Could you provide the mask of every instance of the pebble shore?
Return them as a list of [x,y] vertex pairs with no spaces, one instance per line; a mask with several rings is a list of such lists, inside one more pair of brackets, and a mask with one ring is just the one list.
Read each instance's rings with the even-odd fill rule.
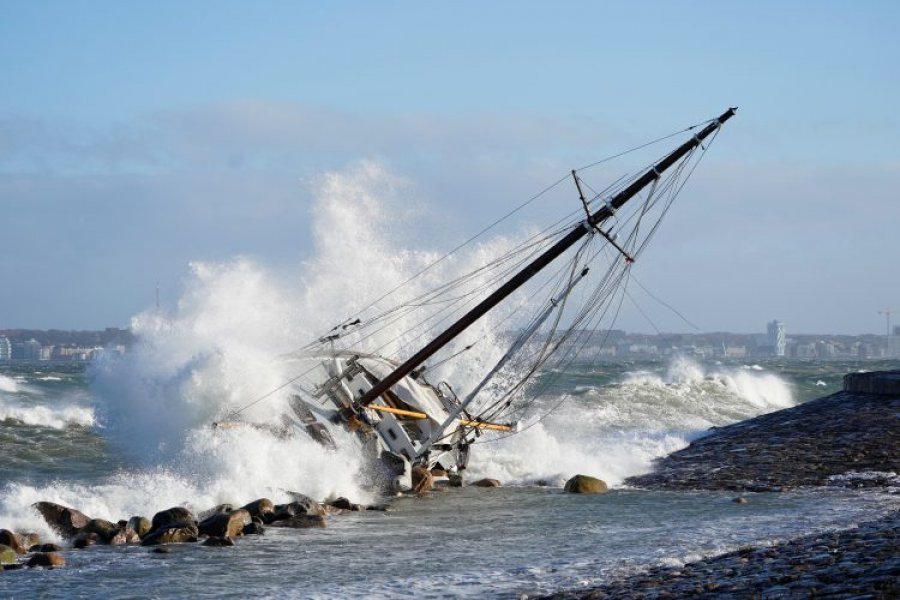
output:
[[[628,485],[650,489],[693,489],[774,492],[796,487],[836,485],[853,488],[880,488],[886,493],[900,493],[900,371],[845,375],[843,392],[715,430],[684,449],[659,460],[652,473],[627,480]],[[565,591],[542,597],[555,600],[619,598],[872,598],[877,599],[900,598],[900,510],[853,528],[805,536],[772,546],[750,547],[676,567],[657,567],[589,589]]]

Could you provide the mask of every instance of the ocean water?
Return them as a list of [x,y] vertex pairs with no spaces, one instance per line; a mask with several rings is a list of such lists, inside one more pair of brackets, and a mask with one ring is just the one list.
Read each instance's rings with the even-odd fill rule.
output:
[[[845,372],[899,364],[822,362],[705,363],[683,358],[663,361],[578,364],[543,375],[546,391],[523,417],[518,435],[486,434],[473,446],[467,478],[495,477],[505,484],[499,489],[466,488],[391,501],[391,510],[330,517],[327,528],[307,531],[268,529],[265,535],[239,538],[235,548],[176,547],[171,554],[155,554],[142,547],[100,547],[65,553],[67,567],[55,570],[20,570],[0,573],[0,597],[96,598],[269,597],[285,598],[396,597],[504,597],[589,585],[617,573],[661,563],[677,563],[705,555],[877,517],[900,503],[897,496],[829,490],[750,495],[749,504],[734,504],[730,493],[659,493],[625,488],[624,479],[650,470],[653,459],[679,449],[707,430],[836,391]],[[273,393],[292,376],[275,357],[295,349],[360,310],[361,281],[369,294],[394,288],[440,256],[439,252],[395,246],[418,228],[406,202],[393,195],[398,183],[373,164],[325,177],[312,215],[315,255],[292,270],[274,270],[244,257],[221,263],[193,263],[178,302],[136,315],[129,325],[139,341],[123,356],[110,355],[90,365],[0,363],[0,528],[38,532],[45,541],[59,541],[30,505],[45,500],[75,507],[90,516],[115,521],[183,505],[199,512],[222,503],[241,505],[261,497],[284,503],[292,490],[323,500],[344,496],[361,503],[383,502],[366,484],[352,439],[338,439],[340,450],[331,452],[302,437],[279,439],[255,428],[216,429],[210,425],[239,409],[242,420],[270,424],[286,406],[286,396]],[[433,372],[461,392],[471,387],[505,350],[491,332],[512,328],[502,306],[474,326],[477,346]],[[502,236],[455,255],[412,283],[412,296],[470,271],[515,244]],[[563,482],[577,472],[600,477],[613,487],[608,494],[583,497],[562,493]],[[368,343],[387,349],[418,321],[405,314]]]
[[[517,435],[475,445],[468,479],[491,475],[506,484],[500,489],[466,488],[435,493],[427,498],[394,498],[389,512],[367,512],[331,517],[326,529],[305,531],[268,529],[265,535],[240,538],[235,548],[176,547],[171,554],[157,555],[142,547],[103,547],[67,552],[65,569],[8,571],[0,577],[0,595],[7,597],[354,597],[505,597],[595,584],[612,575],[655,564],[675,564],[703,556],[875,518],[900,504],[897,496],[832,490],[749,495],[749,504],[733,504],[734,493],[664,493],[630,489],[622,485],[624,477],[647,471],[652,459],[682,447],[711,426],[729,423],[836,391],[845,372],[864,369],[897,367],[897,363],[763,362],[756,364],[709,364],[682,359],[672,361],[620,362],[573,368],[557,377],[546,402],[567,398],[552,414]],[[360,484],[354,455],[326,452],[304,440],[276,440],[258,432],[221,431],[172,418],[167,444],[181,438],[177,449],[142,446],[146,437],[136,433],[130,446],[114,431],[125,419],[109,420],[103,369],[72,364],[0,364],[0,435],[5,459],[0,466],[0,527],[39,532],[46,541],[58,540],[29,505],[40,500],[64,503],[95,517],[117,520],[182,504],[199,511],[222,502],[241,504],[262,496],[284,502],[286,489],[324,498],[344,495],[358,501],[379,500]],[[609,481],[614,490],[602,496],[567,495],[559,487],[574,473],[589,473]]]

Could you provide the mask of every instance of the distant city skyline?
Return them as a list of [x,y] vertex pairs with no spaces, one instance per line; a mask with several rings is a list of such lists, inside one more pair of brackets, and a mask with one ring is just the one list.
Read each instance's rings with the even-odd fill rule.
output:
[[[85,328],[126,327],[133,316],[156,307],[158,281],[162,314],[175,314],[198,280],[190,264],[227,265],[242,257],[282,296],[300,291],[322,243],[313,223],[319,207],[334,200],[323,181],[340,180],[344,203],[382,201],[396,212],[396,223],[377,231],[402,257],[406,251],[443,253],[574,168],[717,115],[728,106],[739,105],[738,115],[723,130],[633,272],[642,287],[629,287],[641,309],[626,301],[615,327],[637,332],[699,330],[754,332],[776,318],[791,332],[885,333],[884,309],[899,311],[900,123],[897,116],[900,4],[892,2],[604,3],[586,2],[340,3],[169,1],[148,4],[94,1],[7,2],[0,25],[0,309],[0,328]],[[332,233],[351,239],[356,231],[350,217],[327,224]],[[506,235],[543,223],[538,217],[519,220]],[[368,167],[379,177],[360,177]]]

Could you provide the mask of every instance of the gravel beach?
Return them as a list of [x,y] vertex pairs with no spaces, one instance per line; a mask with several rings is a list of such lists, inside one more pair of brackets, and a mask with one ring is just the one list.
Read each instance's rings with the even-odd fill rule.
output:
[[[900,493],[900,371],[846,375],[842,392],[715,430],[684,449],[659,460],[652,473],[627,480],[628,485],[651,489],[683,489],[732,490],[736,492],[777,491],[806,486],[837,486],[880,490],[884,493]],[[650,598],[900,598],[900,512],[894,512],[882,518],[843,530],[805,536],[775,545],[747,548],[676,567],[657,567],[589,589],[565,591],[543,597],[555,599]]]

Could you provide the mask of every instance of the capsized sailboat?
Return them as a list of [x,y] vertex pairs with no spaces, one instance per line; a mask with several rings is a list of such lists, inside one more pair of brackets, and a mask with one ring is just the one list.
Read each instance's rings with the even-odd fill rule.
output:
[[[613,320],[621,307],[632,265],[724,123],[736,113],[732,107],[714,119],[682,130],[688,139],[634,176],[622,178],[603,190],[593,191],[582,173],[597,164],[571,171],[564,179],[572,179],[580,201],[572,214],[511,250],[472,271],[426,291],[402,297],[401,286],[293,354],[283,357],[291,379],[278,389],[287,406],[282,418],[285,430],[300,432],[328,448],[353,437],[381,483],[394,491],[414,488],[414,474],[428,472],[460,482],[467,465],[470,448],[482,437],[513,435],[520,427],[516,422],[547,385],[545,375],[603,344],[603,323]],[[507,340],[508,346],[461,396],[447,382],[432,383],[432,374],[439,365],[463,358],[475,342],[459,340],[506,301],[514,306],[505,309],[507,315],[526,310],[532,311],[521,327],[495,334]],[[376,343],[379,332],[401,330],[389,343]],[[396,304],[383,308],[394,296],[401,298]],[[476,336],[489,334],[479,329]]]

